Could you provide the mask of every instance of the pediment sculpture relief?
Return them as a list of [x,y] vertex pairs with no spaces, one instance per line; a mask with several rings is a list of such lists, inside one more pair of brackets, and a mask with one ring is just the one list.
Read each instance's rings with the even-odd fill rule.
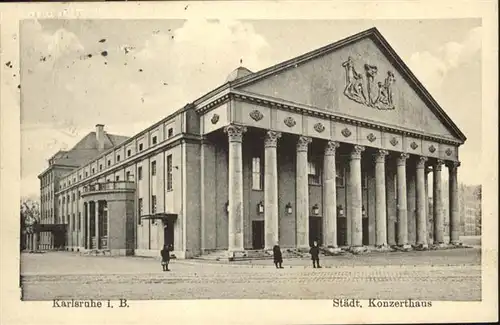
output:
[[394,74],[390,71],[387,72],[387,76],[383,82],[379,81],[375,83],[375,78],[378,72],[378,68],[376,66],[367,64],[364,65],[365,73],[364,75],[356,71],[353,60],[350,56],[347,61],[342,64],[346,72],[346,85],[344,91],[344,95],[350,99],[367,106],[381,110],[395,110],[392,87],[396,80]]

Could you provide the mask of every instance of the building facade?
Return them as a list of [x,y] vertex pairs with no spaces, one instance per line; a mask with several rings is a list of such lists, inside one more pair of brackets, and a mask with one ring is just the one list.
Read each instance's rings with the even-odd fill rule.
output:
[[[157,255],[164,244],[172,244],[176,257],[187,258],[223,249],[233,257],[251,250],[268,249],[278,242],[284,247],[306,250],[314,239],[325,247],[349,246],[355,250],[367,245],[379,246],[398,245],[429,245],[428,226],[428,178],[433,182],[433,241],[437,244],[445,243],[443,204],[449,204],[451,243],[459,243],[460,220],[458,209],[457,187],[458,151],[466,138],[415,77],[376,29],[371,29],[256,73],[242,67],[235,70],[223,85],[120,144],[106,151],[60,178],[55,195],[58,216],[68,227],[66,248],[80,251],[99,250],[121,255]],[[449,169],[450,202],[443,202],[441,175],[446,171],[443,166]]]

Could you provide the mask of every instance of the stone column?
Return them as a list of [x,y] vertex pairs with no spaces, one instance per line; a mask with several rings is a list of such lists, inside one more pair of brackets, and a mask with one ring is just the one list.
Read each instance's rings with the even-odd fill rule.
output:
[[[388,245],[392,246],[396,244],[396,224],[395,222],[397,218],[396,190],[395,185],[395,164],[393,164],[392,159],[386,173],[386,184],[387,218],[387,237]],[[388,159],[385,160],[389,163]]]
[[298,249],[307,249],[309,246],[309,196],[308,173],[308,145],[312,142],[311,138],[300,136],[297,142],[296,174],[296,228],[297,240],[296,244]]
[[99,201],[95,201],[95,229],[96,247],[94,248],[99,249],[100,247],[100,237],[99,230],[100,232],[99,225],[99,219],[100,221],[99,214]]
[[335,141],[328,141],[325,147],[323,169],[324,170],[323,175],[323,246],[336,248],[338,247],[337,240],[337,215],[336,184],[336,150],[339,146],[339,143]]
[[229,125],[223,130],[227,133],[229,140],[229,159],[228,178],[229,184],[228,188],[229,197],[228,230],[228,252],[240,252],[244,250],[243,231],[243,218],[244,214],[243,193],[243,172],[242,145],[243,135],[247,130],[245,126]]
[[86,204],[86,208],[85,210],[87,222],[86,223],[86,232],[85,234],[87,239],[86,242],[86,247],[87,249],[91,249],[91,217],[90,219],[91,214],[90,212],[91,206],[91,202],[88,202],[84,204]]
[[444,235],[443,231],[444,223],[444,218],[442,206],[442,185],[441,172],[443,161],[441,160],[437,160],[433,167],[433,207],[434,229],[434,244],[444,244]]
[[387,246],[387,223],[386,194],[385,171],[385,159],[388,154],[388,150],[378,150],[375,159],[375,177],[376,189],[375,193],[376,215],[376,246]]
[[407,161],[407,176],[406,180],[407,188],[407,221],[408,245],[415,245],[416,243],[417,222],[416,219],[416,171],[415,160],[411,159]]
[[427,202],[426,195],[426,184],[425,180],[426,174],[425,167],[426,161],[429,159],[426,157],[419,157],[416,166],[416,194],[417,224],[416,222],[417,229],[417,233],[416,244],[426,248],[427,244],[427,216],[426,212],[427,210],[426,206]]
[[398,233],[397,244],[404,247],[408,245],[407,220],[407,201],[406,178],[406,161],[409,157],[409,154],[405,153],[401,153],[397,160],[397,201]]
[[264,223],[265,227],[265,249],[272,249],[279,239],[279,224],[278,201],[278,185],[277,162],[277,144],[278,140],[281,136],[281,132],[271,131],[267,131],[264,143],[265,147],[264,172],[264,209],[265,219]]
[[362,188],[361,165],[361,158],[362,152],[366,149],[363,146],[355,145],[351,153],[350,166],[350,178],[349,178],[351,189],[351,206],[349,210],[351,213],[351,246],[354,248],[363,246],[362,235]]
[[460,162],[451,162],[447,163],[449,170],[449,209],[450,231],[450,244],[459,244],[460,230],[460,222],[458,193],[458,189],[457,170],[460,165]]
[[427,227],[427,241],[428,245],[433,243],[433,238],[431,229],[432,227],[432,222],[430,221],[429,204],[429,198],[428,179],[428,175],[431,171],[430,167],[426,165],[425,170],[425,178],[424,182],[425,188],[425,215]]

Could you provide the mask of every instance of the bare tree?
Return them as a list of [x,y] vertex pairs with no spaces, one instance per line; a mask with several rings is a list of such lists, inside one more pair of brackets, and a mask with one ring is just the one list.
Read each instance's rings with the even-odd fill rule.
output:
[[[38,252],[38,225],[40,221],[40,211],[38,202],[34,201],[28,199],[28,200],[21,201],[20,210],[21,233],[22,237],[20,238],[25,238],[26,235],[30,236],[31,234],[33,237],[33,250]],[[23,245],[20,246],[23,247]]]

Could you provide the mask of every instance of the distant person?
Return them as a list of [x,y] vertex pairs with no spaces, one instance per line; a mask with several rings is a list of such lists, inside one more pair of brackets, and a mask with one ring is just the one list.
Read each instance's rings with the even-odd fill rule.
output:
[[319,263],[319,249],[317,241],[314,241],[312,246],[309,252],[311,254],[311,258],[313,263],[313,268],[321,268],[320,264]]
[[273,248],[273,253],[274,263],[277,269],[278,268],[283,268],[282,264],[283,262],[281,250],[278,242]]
[[161,255],[162,259],[161,263],[163,268],[163,271],[170,271],[168,267],[169,265],[170,257],[170,253],[171,247],[166,245],[165,244],[163,248],[161,251]]

